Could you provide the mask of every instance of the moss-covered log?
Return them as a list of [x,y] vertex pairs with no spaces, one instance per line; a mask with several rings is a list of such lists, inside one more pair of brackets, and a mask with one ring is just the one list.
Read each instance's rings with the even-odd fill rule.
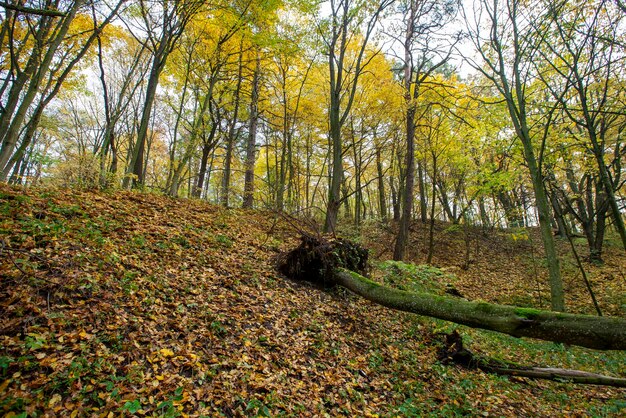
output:
[[425,293],[410,292],[384,286],[365,277],[354,270],[364,274],[367,264],[367,250],[360,246],[347,240],[336,239],[328,240],[322,237],[304,236],[301,245],[283,256],[279,262],[278,268],[282,273],[291,278],[310,281],[327,286],[340,285],[373,302],[389,308],[445,320],[471,327],[495,331],[518,337],[528,337],[602,350],[626,350],[626,318],[579,315],[464,300]]
[[467,326],[495,331],[518,337],[528,337],[602,350],[626,350],[626,319],[562,313],[479,302],[475,302],[423,293],[413,293],[384,286],[350,270],[337,268],[333,277],[334,282],[375,303],[394,309],[449,321]]

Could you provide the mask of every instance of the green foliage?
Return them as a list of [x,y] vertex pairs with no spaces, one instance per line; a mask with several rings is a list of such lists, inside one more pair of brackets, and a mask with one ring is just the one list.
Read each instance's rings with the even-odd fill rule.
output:
[[64,219],[55,219],[51,220],[47,219],[40,219],[34,218],[27,218],[22,223],[23,230],[34,239],[38,246],[43,247],[55,239],[57,239],[64,235],[67,231],[67,221]]
[[172,240],[172,242],[184,248],[190,248],[191,245],[189,241],[185,236],[181,235],[176,235]]
[[228,332],[227,331],[222,322],[218,320],[214,320],[209,325],[211,330],[214,334],[218,336],[222,336],[226,334]]
[[136,283],[136,279],[139,274],[138,272],[129,270],[125,272],[120,282],[122,286],[122,288],[126,294],[131,294],[138,290],[138,284]]
[[246,415],[250,416],[259,417],[271,417],[269,409],[263,402],[255,398],[247,402],[245,409]]
[[592,406],[589,411],[590,416],[595,418],[615,416],[622,416],[626,415],[626,400],[618,400],[609,400],[604,404],[600,406]]
[[131,243],[138,248],[143,249],[147,248],[147,242],[146,237],[142,234],[135,234],[131,239]]
[[39,349],[45,346],[46,344],[46,338],[35,334],[30,334],[26,336],[25,341],[25,347],[29,350],[34,351]]
[[415,292],[423,292],[437,294],[445,294],[445,284],[456,282],[457,278],[453,275],[446,273],[435,267],[427,265],[417,265],[392,260],[381,263],[380,267],[385,273],[383,280],[385,284],[403,290]]
[[369,366],[371,369],[375,370],[379,368],[383,365],[384,361],[384,359],[381,354],[378,350],[377,350],[370,352],[368,360]]
[[162,402],[157,405],[157,409],[161,417],[170,418],[177,417],[181,415],[177,408],[175,407],[174,403],[183,399],[183,394],[184,388],[179,386],[169,398],[168,400]]
[[63,216],[68,219],[72,219],[72,218],[85,216],[85,214],[81,207],[77,205],[57,205],[50,202],[49,207],[51,212],[59,214]]
[[123,405],[122,410],[130,413],[133,414],[141,410],[142,406],[139,400],[134,400],[132,401],[128,401]]
[[0,372],[2,377],[6,377],[7,371],[11,363],[15,361],[16,360],[12,357],[8,356],[0,356]]
[[218,234],[215,237],[216,242],[220,244],[225,248],[229,248],[233,246],[233,242],[232,239],[225,235]]

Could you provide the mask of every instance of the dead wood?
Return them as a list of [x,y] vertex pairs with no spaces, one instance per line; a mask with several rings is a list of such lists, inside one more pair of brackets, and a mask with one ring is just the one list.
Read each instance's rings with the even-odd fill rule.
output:
[[454,363],[470,370],[480,370],[487,373],[548,380],[566,383],[588,384],[618,387],[626,387],[626,379],[597,374],[583,371],[558,368],[549,368],[521,366],[474,354],[468,349],[464,347],[460,334],[456,330],[449,334],[440,334],[442,339],[437,358],[444,364]]
[[382,285],[362,275],[367,267],[367,250],[358,245],[347,240],[337,239],[328,240],[303,235],[301,246],[282,256],[278,267],[281,272],[290,278],[309,281],[326,286],[340,285],[372,302],[393,309],[440,319],[471,327],[496,331],[517,337],[529,337],[601,350],[626,350],[626,319],[617,317],[601,317],[586,315],[572,314],[465,300],[460,298],[444,297],[424,292],[409,292]]

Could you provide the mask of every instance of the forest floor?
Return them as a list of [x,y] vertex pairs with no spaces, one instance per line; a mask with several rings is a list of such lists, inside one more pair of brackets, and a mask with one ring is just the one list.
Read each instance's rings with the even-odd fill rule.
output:
[[[533,340],[519,339],[389,310],[372,304],[341,289],[323,289],[285,279],[275,269],[277,255],[298,245],[298,231],[269,212],[222,209],[203,202],[130,192],[100,193],[30,189],[26,191],[1,185],[0,198],[0,415],[11,416],[362,416],[625,416],[626,390],[621,389],[496,376],[442,364],[437,360],[436,333],[458,329],[473,352],[526,365],[572,368],[626,378],[626,353],[596,351]],[[359,233],[343,231],[371,249],[374,278],[408,276],[455,286],[466,298],[547,308],[548,293],[537,232],[484,230],[437,224],[432,267],[388,263],[393,236],[388,228],[372,222]],[[584,265],[605,314],[626,316],[626,258],[618,246],[607,243],[604,266]],[[566,242],[560,242],[569,311],[593,313],[593,307]],[[427,254],[427,226],[417,223],[412,235],[411,261],[423,265]],[[582,241],[577,247],[583,256],[586,250]]]

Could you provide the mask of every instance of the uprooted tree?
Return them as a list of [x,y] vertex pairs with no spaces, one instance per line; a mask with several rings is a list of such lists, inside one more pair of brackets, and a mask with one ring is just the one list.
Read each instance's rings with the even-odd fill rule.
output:
[[373,302],[389,308],[445,320],[471,327],[495,331],[518,337],[528,337],[602,350],[626,350],[626,319],[573,314],[471,301],[425,293],[409,292],[384,286],[364,276],[367,265],[367,250],[349,241],[340,239],[330,240],[312,236],[303,236],[301,245],[283,256],[279,262],[279,270],[288,277],[313,282],[327,286],[340,285]]

